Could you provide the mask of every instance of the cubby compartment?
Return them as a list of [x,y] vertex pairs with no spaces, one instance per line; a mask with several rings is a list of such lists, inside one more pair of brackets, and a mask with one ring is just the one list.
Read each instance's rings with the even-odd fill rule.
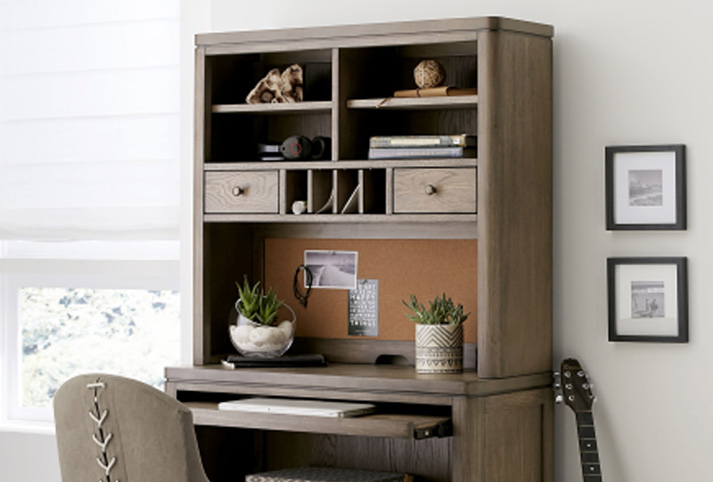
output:
[[304,136],[311,140],[318,136],[331,137],[331,111],[328,107],[295,112],[226,112],[216,113],[212,115],[210,143],[210,150],[207,154],[207,162],[251,162],[258,161],[258,144],[262,143],[279,145],[292,136],[299,135]]
[[246,97],[262,78],[272,69],[278,69],[281,73],[292,64],[299,64],[303,70],[303,94],[305,102],[330,101],[332,96],[332,49],[323,49],[319,50],[307,50],[241,54],[216,55],[206,59],[206,71],[212,74],[208,77],[213,106],[242,104],[246,103]]
[[333,211],[332,207],[333,201],[333,171],[329,170],[310,170],[308,173],[308,214],[331,214]]
[[[446,74],[445,85],[458,88],[477,88],[477,42],[473,41],[448,42],[365,48],[344,49],[340,51],[340,72],[342,76],[352,80],[344,84],[342,92],[349,99],[385,98],[393,96],[395,91],[413,89],[417,88],[414,78],[414,69],[423,59],[435,60],[442,66]],[[355,75],[348,75],[352,69]]]
[[359,199],[359,192],[361,188],[359,180],[359,174],[358,170],[350,169],[346,170],[334,170],[334,176],[335,176],[333,185],[335,192],[335,214],[354,214],[360,212]]
[[362,208],[360,212],[364,214],[386,214],[387,210],[386,194],[387,190],[386,173],[386,169],[364,169],[359,172],[361,189],[360,192],[360,204]]
[[348,133],[344,133],[342,137],[347,137],[348,141],[340,144],[340,159],[363,160],[368,158],[369,144],[371,136],[433,135],[477,134],[477,118],[475,106],[457,104],[440,106],[438,108],[402,109],[364,108],[349,109],[343,114],[348,120],[351,127]]
[[285,173],[285,207],[283,212],[290,214],[302,214],[306,212],[308,203],[308,171],[304,170],[287,170]]

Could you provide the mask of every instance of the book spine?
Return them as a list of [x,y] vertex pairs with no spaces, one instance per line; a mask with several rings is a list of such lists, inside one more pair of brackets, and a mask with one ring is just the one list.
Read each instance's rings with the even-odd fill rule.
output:
[[475,157],[475,150],[471,148],[455,147],[436,147],[432,148],[426,147],[421,147],[417,148],[370,148],[368,157],[375,160],[388,159],[425,159],[454,158]]
[[370,148],[376,148],[429,147],[466,147],[475,145],[475,137],[470,135],[460,134],[462,135],[435,135],[413,136],[377,136],[370,138]]

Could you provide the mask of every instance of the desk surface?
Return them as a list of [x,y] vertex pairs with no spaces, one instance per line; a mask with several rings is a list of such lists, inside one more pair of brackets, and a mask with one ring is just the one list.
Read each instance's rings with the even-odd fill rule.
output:
[[223,391],[233,385],[248,386],[253,390],[263,387],[279,387],[285,390],[295,389],[308,390],[352,391],[356,390],[377,393],[407,393],[442,396],[487,396],[527,389],[552,386],[552,376],[549,372],[499,379],[480,379],[475,371],[469,370],[457,375],[433,375],[417,374],[413,366],[349,364],[334,364],[324,367],[268,368],[246,368],[232,369],[217,365],[166,368],[166,377],[168,382],[175,385],[178,390],[185,389],[198,390],[202,387],[207,391]]

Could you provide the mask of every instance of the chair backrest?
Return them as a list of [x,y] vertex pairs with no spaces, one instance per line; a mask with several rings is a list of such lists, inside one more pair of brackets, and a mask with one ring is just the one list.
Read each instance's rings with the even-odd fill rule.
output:
[[70,379],[61,386],[54,396],[54,410],[60,466],[63,482],[209,482],[203,470],[196,440],[191,411],[181,403],[159,390],[136,380],[105,374],[86,374]]

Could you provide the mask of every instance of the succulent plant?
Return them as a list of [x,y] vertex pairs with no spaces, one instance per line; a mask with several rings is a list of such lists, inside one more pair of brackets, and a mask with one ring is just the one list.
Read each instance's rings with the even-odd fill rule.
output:
[[284,300],[278,300],[275,292],[271,289],[266,293],[259,287],[260,283],[259,281],[251,287],[245,275],[242,287],[237,281],[236,284],[239,295],[239,300],[238,309],[243,316],[255,322],[268,326],[273,326],[276,321],[277,313],[284,303]]
[[462,304],[455,305],[451,298],[446,298],[445,292],[441,296],[437,296],[433,301],[429,302],[429,307],[427,308],[421,303],[419,303],[415,295],[410,295],[410,303],[403,301],[403,304],[412,312],[405,315],[412,321],[421,324],[460,324],[466,321],[470,313],[463,314],[464,309]]

